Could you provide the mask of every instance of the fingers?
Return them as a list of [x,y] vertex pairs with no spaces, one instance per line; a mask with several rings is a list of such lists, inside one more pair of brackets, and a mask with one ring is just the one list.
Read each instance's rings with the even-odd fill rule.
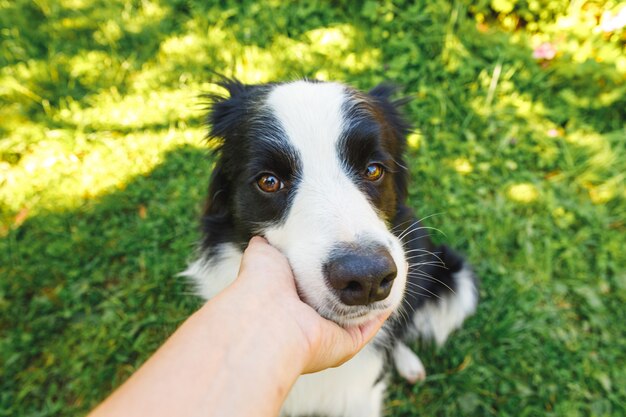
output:
[[249,242],[244,252],[244,259],[247,257],[254,256],[258,254],[267,254],[272,252],[273,250],[277,252],[267,241],[267,240],[262,237],[258,236],[254,236]]
[[253,246],[267,244],[265,245],[269,245],[268,241],[265,238],[261,236],[253,236],[249,242],[248,247]]
[[359,326],[359,331],[360,329],[361,334],[367,344],[373,337],[374,337],[385,322],[389,317],[391,315],[391,311],[388,311],[378,316],[373,320],[368,322],[363,325]]
[[244,252],[240,269],[240,273],[246,270],[257,276],[261,276],[272,277],[276,274],[280,280],[281,277],[294,278],[290,266],[285,256],[279,251],[268,243],[266,239],[255,235],[249,242],[248,246]]
[[267,302],[265,307],[280,310],[276,317],[282,317],[283,321],[295,324],[299,330],[297,339],[301,341],[303,356],[303,373],[311,373],[332,367],[337,367],[349,360],[365,346],[376,334],[390,314],[390,311],[380,315],[359,326],[344,328],[333,322],[322,317],[311,307],[300,300],[296,291],[294,276],[286,257],[263,238],[255,236],[250,241],[244,253],[238,280],[256,300],[263,299]]
[[389,316],[391,312],[387,312],[376,317],[362,325],[352,327],[345,329],[335,323],[320,317],[322,322],[321,329],[318,334],[320,340],[313,343],[309,359],[303,373],[311,373],[332,367],[336,367],[341,365],[353,357],[371,341]]

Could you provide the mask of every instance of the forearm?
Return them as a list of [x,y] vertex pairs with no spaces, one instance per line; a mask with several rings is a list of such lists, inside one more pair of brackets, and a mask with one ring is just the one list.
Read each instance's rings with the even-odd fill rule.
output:
[[[211,344],[211,351],[215,353],[211,367],[211,378],[208,382],[207,399],[200,408],[212,411],[204,414],[230,416],[277,416],[281,406],[295,381],[301,372],[303,359],[298,348],[286,336],[293,334],[273,325],[282,321],[282,317],[271,317],[272,312],[262,306],[241,305],[230,300],[213,306],[214,310],[208,309],[200,313],[209,316],[228,317],[229,328],[219,325],[210,332],[218,337],[209,340],[219,340],[220,345]],[[241,310],[246,309],[249,314]],[[259,323],[266,324],[259,327]],[[263,318],[258,317],[268,314]]]
[[[299,374],[298,349],[285,339],[284,332],[269,327],[259,328],[258,322],[275,323],[277,318],[268,318],[268,321],[246,320],[249,316],[241,313],[241,306],[225,294],[206,304],[183,324],[167,342],[129,380],[98,408],[94,411],[93,416],[116,415],[186,416],[213,415],[244,416],[277,416],[282,403]],[[250,312],[257,315],[265,313],[262,308],[250,308]],[[280,366],[281,363],[294,363],[296,366]],[[292,360],[285,361],[285,357],[292,357]]]

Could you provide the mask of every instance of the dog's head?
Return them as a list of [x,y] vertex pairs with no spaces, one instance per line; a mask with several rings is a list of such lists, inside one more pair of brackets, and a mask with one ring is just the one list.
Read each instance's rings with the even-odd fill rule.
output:
[[213,171],[204,218],[206,235],[204,245],[208,248],[227,241],[244,245],[252,235],[261,235],[286,255],[294,272],[300,296],[323,316],[343,325],[359,324],[386,310],[396,309],[402,301],[407,277],[407,265],[402,245],[390,230],[406,195],[406,174],[402,156],[408,127],[399,114],[397,103],[390,100],[392,88],[382,85],[365,94],[338,83],[301,81],[277,84],[244,85],[232,79],[220,83],[230,93],[226,97],[213,96],[211,110],[207,121],[211,127],[210,136],[222,141],[216,166]]

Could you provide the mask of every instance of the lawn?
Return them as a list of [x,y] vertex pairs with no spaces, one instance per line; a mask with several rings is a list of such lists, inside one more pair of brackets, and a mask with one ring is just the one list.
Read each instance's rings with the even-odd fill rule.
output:
[[217,91],[214,72],[254,82],[311,78],[340,80],[365,90],[387,79],[401,86],[404,95],[414,98],[405,111],[415,128],[409,139],[410,205],[440,232],[433,237],[459,248],[473,262],[482,282],[480,310],[440,350],[428,345],[415,346],[430,375],[424,383],[412,387],[394,375],[385,409],[387,416],[626,416],[626,5],[620,2],[544,0],[306,2],[298,6],[281,1],[123,0],[0,0],[0,416],[82,415],[128,377],[200,303],[177,273],[185,267],[198,237],[197,221],[212,165],[211,144],[204,141],[202,92]]

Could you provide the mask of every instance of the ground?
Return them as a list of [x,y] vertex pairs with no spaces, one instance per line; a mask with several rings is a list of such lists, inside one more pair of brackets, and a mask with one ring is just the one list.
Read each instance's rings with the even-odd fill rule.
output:
[[299,7],[280,1],[253,2],[182,0],[0,0],[0,341],[0,416],[82,415],[130,375],[199,304],[189,285],[175,275],[185,267],[198,236],[197,221],[212,165],[212,142],[204,142],[202,92],[215,92],[215,72],[253,82],[310,78],[339,80],[365,90],[383,81],[394,81],[411,100],[405,111],[415,128],[409,138],[410,204],[436,230],[434,238],[460,249],[472,261],[481,280],[480,310],[441,348],[415,345],[429,373],[425,383],[410,387],[395,375],[385,407],[388,416],[622,416],[626,414],[626,223],[626,100],[625,5],[610,1],[524,1],[310,2]]

